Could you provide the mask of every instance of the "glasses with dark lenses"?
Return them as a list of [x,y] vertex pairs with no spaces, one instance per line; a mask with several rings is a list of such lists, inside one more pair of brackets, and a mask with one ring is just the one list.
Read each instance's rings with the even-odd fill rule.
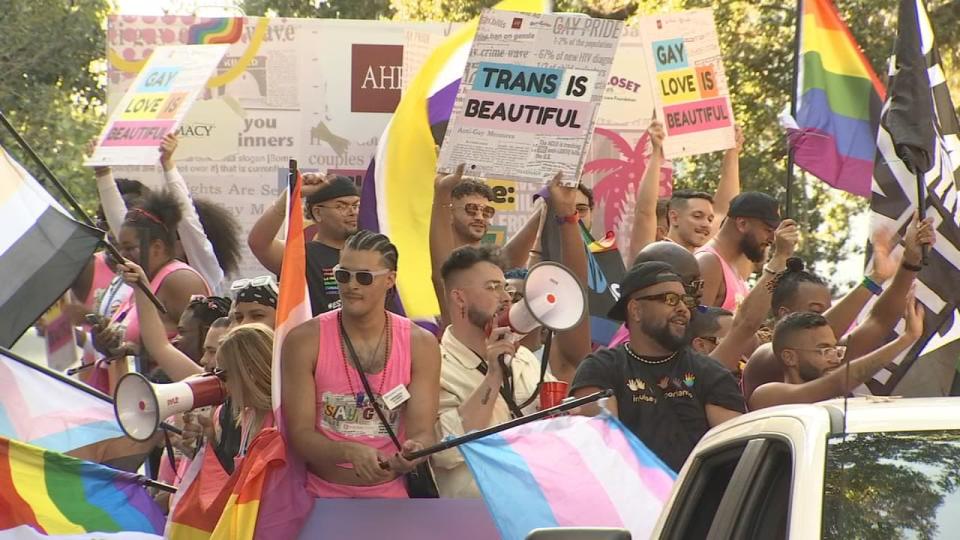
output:
[[633,299],[640,300],[659,301],[671,307],[675,307],[682,302],[687,308],[692,309],[698,305],[696,298],[688,294],[680,294],[672,292],[668,292],[655,295],[636,297]]
[[364,286],[370,285],[373,281],[375,277],[389,273],[392,270],[386,269],[376,271],[360,270],[355,271],[344,269],[338,265],[333,268],[334,272],[334,276],[337,282],[343,284],[348,284],[352,279],[356,279],[357,283]]
[[492,206],[476,204],[477,203],[466,203],[461,208],[469,215],[475,217],[479,215],[488,220],[493,218],[497,210]]

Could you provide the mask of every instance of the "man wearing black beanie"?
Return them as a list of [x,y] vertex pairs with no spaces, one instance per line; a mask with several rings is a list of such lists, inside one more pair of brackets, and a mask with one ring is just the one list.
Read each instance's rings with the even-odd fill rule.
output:
[[[338,263],[341,250],[346,239],[357,230],[360,197],[355,183],[347,177],[306,172],[303,176],[303,190],[306,214],[316,223],[315,234],[311,240],[306,243],[307,277],[312,308],[314,316],[340,307],[340,299],[336,281],[333,276],[333,267]],[[276,238],[285,220],[286,191],[277,200],[258,220],[249,234],[248,245],[259,262],[271,272],[279,275],[285,242]]]

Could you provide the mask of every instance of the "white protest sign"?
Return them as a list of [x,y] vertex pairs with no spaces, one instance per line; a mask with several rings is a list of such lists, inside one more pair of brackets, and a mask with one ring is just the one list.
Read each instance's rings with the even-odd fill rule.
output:
[[567,182],[577,183],[597,110],[602,99],[622,28],[620,21],[564,15],[534,14],[486,10],[482,14],[439,158],[438,170],[451,172],[459,163],[466,163],[468,175],[539,183],[562,171]]
[[654,97],[657,103],[657,116],[663,123],[667,133],[664,150],[667,159],[733,148],[735,144],[734,120],[712,9],[698,9],[641,18],[638,24],[645,49],[650,81],[655,83]]
[[112,113],[106,126],[101,134],[95,152],[84,164],[90,166],[129,165],[151,165],[158,161],[158,149],[165,135],[177,129],[226,52],[230,45],[196,45],[162,46],[155,49],[133,83]]

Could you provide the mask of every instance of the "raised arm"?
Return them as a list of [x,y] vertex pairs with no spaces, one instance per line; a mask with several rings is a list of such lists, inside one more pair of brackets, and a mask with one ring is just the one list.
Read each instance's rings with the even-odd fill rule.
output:
[[921,220],[915,214],[914,219],[908,227],[905,239],[905,246],[900,265],[891,283],[872,307],[867,318],[850,333],[847,342],[847,354],[851,357],[857,357],[873,349],[877,343],[881,343],[887,339],[900,319],[900,315],[904,312],[907,297],[912,287],[921,263],[923,245],[934,245],[936,236],[932,218]]
[[251,229],[248,238],[248,246],[255,257],[267,270],[275,274],[279,274],[282,263],[285,241],[276,238],[286,218],[287,190],[284,190],[272,205],[266,209]]
[[460,164],[453,173],[447,175],[439,174],[435,177],[435,190],[430,222],[429,243],[431,259],[431,278],[441,311],[441,329],[450,323],[446,313],[444,284],[442,279],[441,268],[446,259],[455,247],[451,219],[453,190],[462,180],[465,164]]
[[906,316],[906,329],[903,335],[870,353],[849,361],[843,365],[814,380],[801,384],[791,384],[778,382],[764,384],[757,388],[750,397],[750,409],[755,410],[776,405],[796,403],[813,403],[844,395],[865,382],[902,352],[910,348],[919,338],[923,330],[924,308],[908,294]]
[[178,225],[177,230],[182,247],[191,267],[197,270],[214,291],[219,293],[224,274],[216,257],[213,247],[204,230],[192,201],[189,189],[183,177],[179,172],[173,157],[179,141],[174,133],[168,133],[164,138],[160,148],[160,159],[166,184],[180,205],[183,217]]
[[728,334],[709,355],[735,374],[738,370],[741,357],[750,352],[746,349],[752,345],[752,337],[764,322],[770,310],[772,294],[772,285],[778,275],[786,269],[786,260],[792,257],[799,238],[799,230],[794,220],[786,219],[778,227],[772,255],[757,283],[741,303],[734,316],[731,328]]
[[141,346],[148,352],[151,359],[175,382],[203,372],[202,368],[171,344],[167,337],[167,330],[155,306],[146,296],[142,289],[135,286],[138,281],[144,282],[148,281],[141,267],[127,260],[124,264],[118,265],[118,270],[125,282],[133,288],[140,329]]
[[538,238],[539,228],[541,224],[542,204],[542,199],[538,199],[534,206],[534,209],[521,229],[509,239],[503,248],[502,253],[506,261],[509,269],[526,267],[531,251],[533,250]]
[[[588,267],[587,254],[580,228],[579,222],[571,222],[563,219],[577,215],[576,206],[577,187],[565,187],[560,184],[562,175],[558,173],[551,182],[549,206],[553,211],[556,225],[551,224],[548,217],[547,226],[559,226],[561,249],[559,262],[571,270],[582,286],[586,290],[588,282]],[[568,382],[572,380],[578,365],[591,351],[590,318],[586,313],[578,325],[571,329],[556,334],[554,338],[555,346],[551,348],[551,357],[548,359],[553,375],[559,379]]]
[[[335,479],[339,476],[348,478],[352,477],[370,485],[390,480],[395,474],[380,468],[380,461],[387,461],[386,456],[382,456],[374,448],[351,442],[335,442],[318,432],[315,427],[317,410],[315,372],[319,342],[319,328],[316,321],[310,320],[292,330],[283,343],[281,353],[282,405],[285,412],[290,444],[313,472],[327,479]],[[354,467],[353,471],[342,470],[337,464],[351,462]]]
[[663,144],[665,133],[662,123],[654,118],[647,130],[651,141],[652,151],[647,161],[646,168],[639,184],[634,212],[634,219],[627,261],[632,262],[641,249],[656,240],[657,219],[656,214],[656,209],[659,192],[661,169],[664,160],[663,151]]
[[729,210],[730,201],[739,194],[741,190],[739,170],[739,156],[744,143],[744,137],[740,125],[735,125],[735,147],[726,151],[723,156],[720,179],[714,197],[715,227],[719,227]]
[[[873,295],[865,283],[861,282],[852,289],[839,301],[823,314],[838,339],[847,333]],[[892,240],[889,235],[879,232],[873,235],[872,242],[874,249],[873,263],[864,277],[878,285],[882,285],[892,277],[896,271],[899,258],[891,254]]]

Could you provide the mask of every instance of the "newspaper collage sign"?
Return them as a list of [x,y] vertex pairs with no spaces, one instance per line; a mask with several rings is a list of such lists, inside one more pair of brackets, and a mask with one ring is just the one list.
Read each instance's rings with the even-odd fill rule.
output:
[[[400,96],[406,30],[426,31],[440,36],[448,35],[452,24],[273,18],[201,18],[190,16],[112,16],[108,20],[108,106],[116,109],[153,49],[163,45],[229,43],[229,49],[178,130],[179,145],[174,157],[194,196],[221,203],[240,223],[242,238],[281,192],[277,171],[294,157],[305,170],[329,170],[360,182]],[[163,183],[156,149],[152,150],[150,165],[115,168],[115,176],[140,180],[153,187]],[[239,275],[250,277],[266,273],[241,240],[244,253]]]
[[597,110],[602,98],[622,27],[619,21],[584,17],[485,10],[482,14],[439,157],[439,170],[448,171],[465,162],[469,175],[540,183],[562,170],[567,182],[577,183]]

